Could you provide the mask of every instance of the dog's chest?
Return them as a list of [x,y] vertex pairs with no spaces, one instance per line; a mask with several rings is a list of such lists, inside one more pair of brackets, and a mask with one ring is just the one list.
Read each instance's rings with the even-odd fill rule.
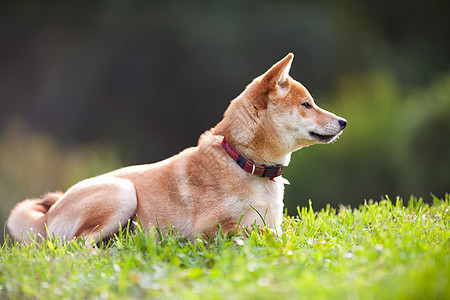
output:
[[253,184],[251,190],[251,194],[249,198],[245,199],[243,209],[244,211],[242,221],[242,225],[247,226],[252,226],[255,222],[260,225],[266,225],[278,231],[281,230],[280,226],[282,222],[283,207],[284,185],[279,183],[272,182],[267,179],[257,180],[257,183]]

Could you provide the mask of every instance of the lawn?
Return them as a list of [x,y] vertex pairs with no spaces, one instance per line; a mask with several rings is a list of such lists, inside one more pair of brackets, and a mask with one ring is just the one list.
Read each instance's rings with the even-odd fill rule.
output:
[[448,193],[443,200],[433,197],[431,205],[412,198],[406,204],[400,199],[366,203],[357,208],[343,207],[336,209],[328,207],[316,213],[310,206],[300,208],[296,217],[286,217],[283,227],[284,232],[277,237],[272,234],[249,229],[249,237],[221,234],[209,243],[200,238],[192,242],[179,237],[175,230],[163,236],[157,230],[145,235],[140,225],[133,233],[120,235],[107,245],[91,248],[84,247],[81,239],[63,243],[49,240],[41,244],[21,245],[8,239],[0,250],[0,299],[118,299],[133,298],[213,299],[450,299],[450,201]]

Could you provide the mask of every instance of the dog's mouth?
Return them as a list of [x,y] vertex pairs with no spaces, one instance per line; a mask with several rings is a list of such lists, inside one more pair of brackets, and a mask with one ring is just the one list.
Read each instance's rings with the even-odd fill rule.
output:
[[321,142],[327,143],[332,141],[336,136],[337,135],[324,135],[318,134],[314,132],[309,132],[310,136],[317,140]]

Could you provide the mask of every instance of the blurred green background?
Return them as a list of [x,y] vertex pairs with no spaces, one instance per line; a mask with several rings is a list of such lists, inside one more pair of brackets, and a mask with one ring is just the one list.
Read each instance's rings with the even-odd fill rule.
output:
[[316,1],[67,1],[52,2],[29,1],[2,1],[0,9],[0,222],[4,223],[10,210],[18,201],[58,189],[64,190],[79,180],[127,165],[159,161],[197,143],[199,135],[219,122],[230,100],[237,96],[253,78],[261,74],[290,51],[296,54],[290,75],[307,87],[320,106],[349,120],[348,128],[335,144],[314,146],[295,153],[285,175],[293,184],[286,188],[286,205],[291,215],[311,198],[316,210],[329,203],[358,205],[366,199],[378,200],[385,194],[407,198],[412,194],[430,200],[430,192],[441,198],[450,188],[450,44],[449,1],[324,0]]

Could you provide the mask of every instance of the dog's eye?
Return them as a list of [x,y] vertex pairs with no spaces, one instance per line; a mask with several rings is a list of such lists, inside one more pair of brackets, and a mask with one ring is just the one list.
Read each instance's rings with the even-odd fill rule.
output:
[[308,109],[312,108],[312,107],[309,102],[305,102],[301,104],[303,106]]

